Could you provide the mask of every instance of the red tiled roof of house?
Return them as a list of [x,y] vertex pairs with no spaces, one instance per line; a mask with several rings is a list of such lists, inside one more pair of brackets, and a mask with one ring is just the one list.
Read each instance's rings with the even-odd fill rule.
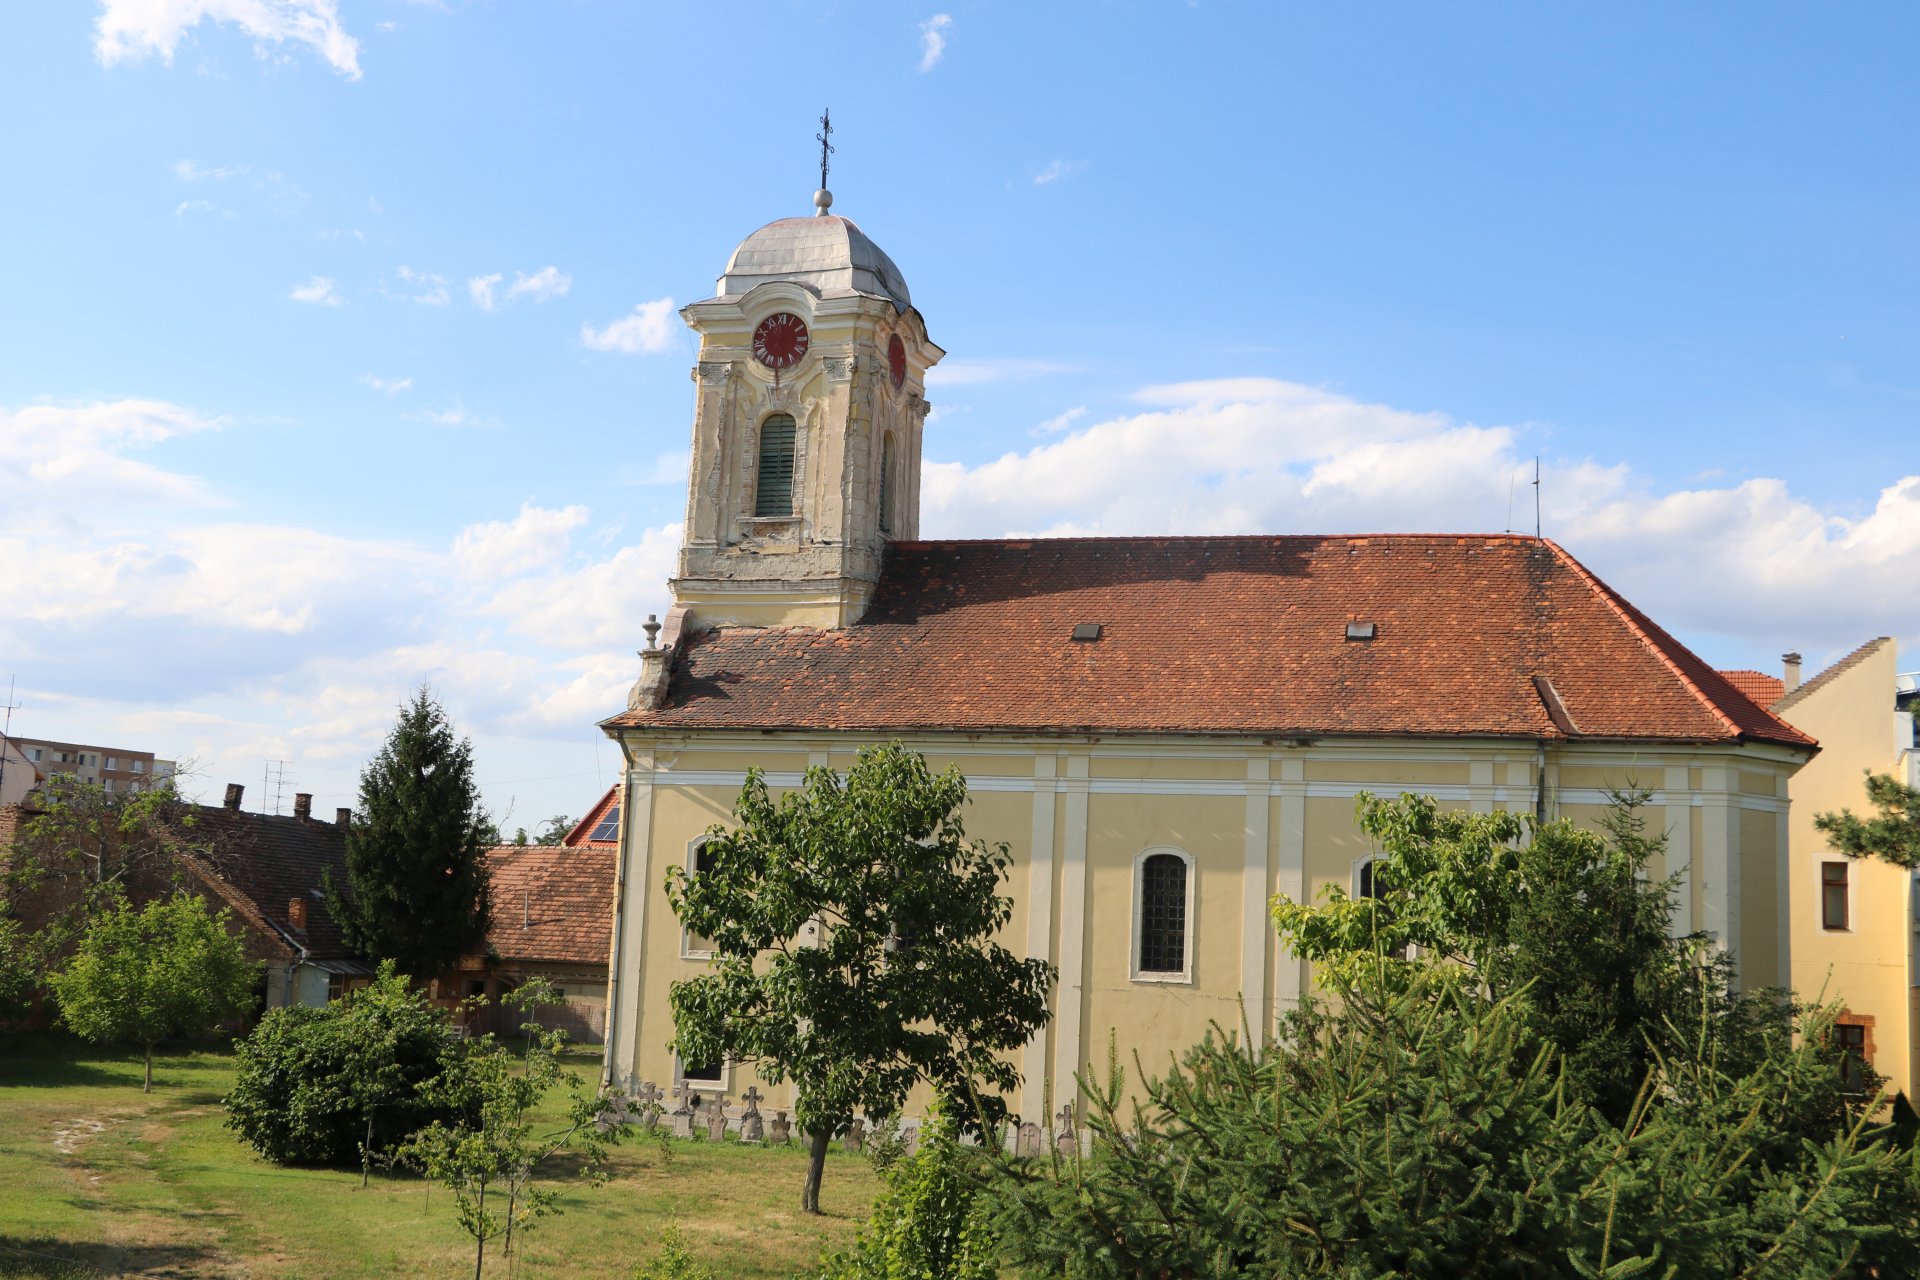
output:
[[1764,708],[1771,707],[1785,692],[1784,679],[1764,672],[1748,669],[1734,669],[1719,672],[1730,683],[1751,701]]
[[488,945],[504,960],[608,964],[613,905],[614,853],[611,844],[581,846],[499,845],[488,851],[494,922],[488,933]]
[[562,844],[571,847],[601,847],[612,848],[617,846],[617,840],[594,840],[591,835],[599,824],[610,816],[617,824],[619,805],[619,789],[617,785],[608,788],[607,792],[591,807],[583,818],[573,826],[562,840]]
[[[209,845],[208,857],[190,859],[190,865],[203,882],[244,919],[293,946],[303,947],[312,960],[346,960],[355,958],[321,896],[323,875],[330,869],[338,882],[345,878],[345,828],[328,821],[226,809],[222,806],[192,805],[186,810],[192,821],[188,838]],[[294,926],[288,906],[295,898],[305,903],[305,928]]]
[[[1480,736],[1714,742],[1752,739],[1811,749],[1814,740],[1768,713],[1550,541],[1514,535],[1382,535],[1052,539],[892,543],[868,614],[843,630],[727,628],[693,632],[680,643],[664,705],[610,717],[607,728],[1213,733],[1289,736]],[[1083,622],[1100,625],[1099,639],[1077,643],[1070,635]],[[1373,639],[1347,639],[1348,622],[1373,623]]]

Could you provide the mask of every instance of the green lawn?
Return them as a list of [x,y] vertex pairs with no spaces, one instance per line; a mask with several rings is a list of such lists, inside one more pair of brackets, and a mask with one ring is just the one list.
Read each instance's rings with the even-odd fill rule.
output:
[[[457,1227],[447,1192],[412,1178],[382,1179],[362,1191],[357,1172],[279,1168],[258,1158],[222,1125],[221,1097],[233,1075],[227,1052],[185,1052],[156,1057],[154,1093],[141,1095],[139,1060],[50,1035],[0,1040],[0,1280],[128,1275],[178,1277],[451,1277],[471,1274],[471,1242]],[[824,1247],[845,1241],[864,1217],[878,1183],[864,1159],[832,1152],[822,1189],[828,1214],[812,1220],[798,1213],[804,1152],[674,1141],[667,1152],[646,1137],[616,1149],[606,1185],[564,1182],[563,1215],[545,1219],[515,1247],[514,1276],[622,1279],[653,1252],[662,1227],[677,1219],[687,1245],[728,1280],[792,1276],[810,1269]],[[486,1274],[507,1277],[506,1262],[494,1255]],[[598,1061],[581,1056],[577,1065],[591,1079]]]

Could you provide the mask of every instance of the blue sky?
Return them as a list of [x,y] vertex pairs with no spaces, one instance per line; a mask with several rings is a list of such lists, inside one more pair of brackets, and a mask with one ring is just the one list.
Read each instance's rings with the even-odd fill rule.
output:
[[834,205],[890,251],[948,360],[932,381],[925,532],[1497,530],[1535,453],[1545,460],[1545,529],[1717,664],[1772,667],[1787,646],[1820,663],[1881,632],[1919,644],[1920,211],[1913,156],[1920,12],[1904,5],[778,5],[245,0],[109,0],[0,11],[0,160],[11,179],[0,228],[0,550],[16,605],[0,623],[0,676],[20,679],[15,730],[194,757],[207,793],[279,757],[320,806],[351,803],[355,775],[408,687],[430,679],[476,742],[489,801],[515,824],[584,808],[615,770],[591,723],[619,706],[646,611],[661,611],[683,493],[691,346],[672,310],[706,295],[735,242],[768,219],[809,211],[819,109],[835,112]]

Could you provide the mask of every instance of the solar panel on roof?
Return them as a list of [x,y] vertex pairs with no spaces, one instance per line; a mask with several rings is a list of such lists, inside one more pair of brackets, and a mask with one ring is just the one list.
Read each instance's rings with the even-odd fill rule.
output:
[[588,838],[594,842],[609,842],[617,839],[620,814],[620,807],[616,805],[609,809],[604,817],[593,829]]

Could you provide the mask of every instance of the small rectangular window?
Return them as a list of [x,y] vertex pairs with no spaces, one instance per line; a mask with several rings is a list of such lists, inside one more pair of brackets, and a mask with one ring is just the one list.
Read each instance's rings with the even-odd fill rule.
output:
[[1833,1029],[1835,1046],[1840,1051],[1843,1088],[1848,1093],[1858,1095],[1866,1092],[1869,1061],[1866,1037],[1867,1026],[1857,1023],[1836,1023]]
[[1173,854],[1154,854],[1141,865],[1139,954],[1138,969],[1140,973],[1177,974],[1185,971],[1186,914],[1188,869],[1185,860]]
[[27,749],[27,755],[28,759],[36,763],[42,761],[42,749],[35,747]]
[[1821,908],[1822,928],[1829,930],[1844,930],[1849,927],[1848,908],[1848,887],[1849,864],[1845,862],[1822,862],[1821,867]]
[[137,759],[130,762],[130,771],[137,773],[145,773],[145,762]]
[[724,1084],[724,1065],[715,1061],[710,1063],[682,1064],[682,1079],[690,1083],[717,1085]]
[[[690,955],[697,953],[710,954],[714,948],[712,940],[697,935],[687,930],[684,939],[683,951]],[[714,858],[708,847],[704,844],[694,851],[692,874],[697,877],[712,871]]]

